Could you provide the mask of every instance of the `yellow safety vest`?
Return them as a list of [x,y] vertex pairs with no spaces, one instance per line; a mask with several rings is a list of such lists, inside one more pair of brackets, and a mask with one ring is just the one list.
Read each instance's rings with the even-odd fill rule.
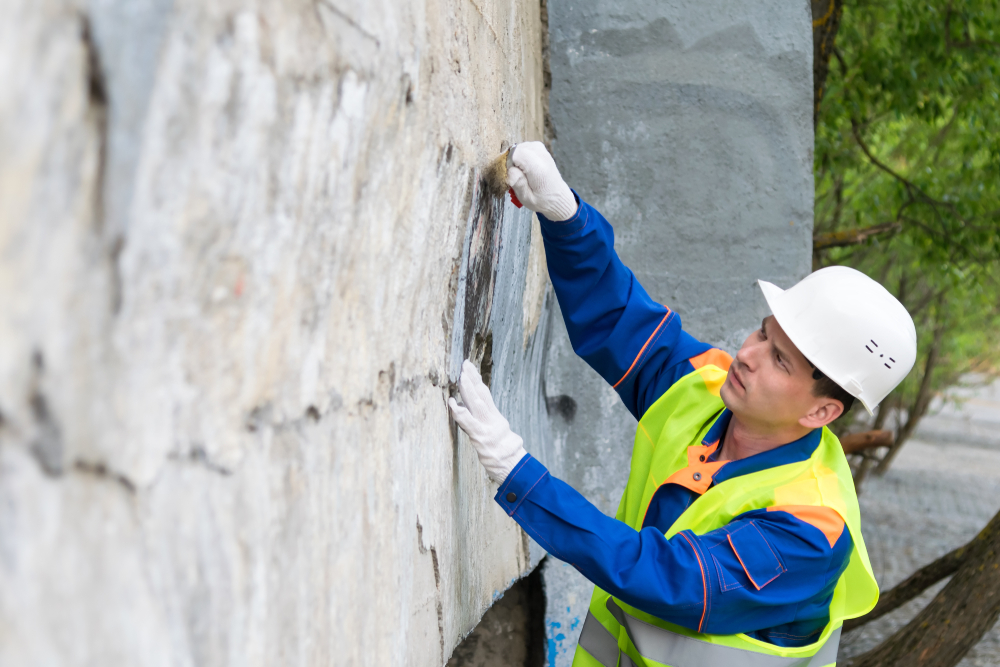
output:
[[[816,642],[803,647],[779,647],[742,634],[720,635],[702,633],[665,621],[630,606],[596,586],[574,658],[573,667],[824,667],[835,665],[843,621],[869,612],[878,601],[878,591],[860,529],[860,513],[852,476],[839,440],[824,426],[820,444],[809,459],[740,476],[711,486],[711,474],[700,474],[699,458],[708,448],[701,443],[724,407],[718,392],[728,372],[710,363],[681,378],[644,414],[637,428],[628,484],[615,517],[639,531],[654,492],[672,476],[690,475],[706,489],[672,525],[666,534],[667,539],[686,529],[700,535],[724,526],[742,513],[774,506],[823,506],[835,510],[844,520],[854,544],[848,565],[838,581],[829,608],[830,619]],[[708,576],[703,573],[704,586],[708,586]]]

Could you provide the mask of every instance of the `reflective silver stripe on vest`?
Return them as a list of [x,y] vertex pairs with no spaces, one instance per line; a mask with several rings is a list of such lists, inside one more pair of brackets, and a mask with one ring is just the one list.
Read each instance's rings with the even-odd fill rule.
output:
[[619,652],[617,639],[588,611],[581,633],[578,644],[583,648],[604,667],[618,667],[618,660]]
[[[825,667],[836,662],[841,632],[839,627],[815,655],[800,658],[776,656],[702,641],[672,632],[647,623],[628,614],[609,597],[607,607],[619,623],[625,628],[632,643],[640,655],[673,667],[730,667],[735,664],[744,667]],[[610,637],[610,633],[595,619],[594,623]],[[602,664],[614,666],[614,662],[609,663],[602,660]],[[593,656],[592,650],[584,646]]]

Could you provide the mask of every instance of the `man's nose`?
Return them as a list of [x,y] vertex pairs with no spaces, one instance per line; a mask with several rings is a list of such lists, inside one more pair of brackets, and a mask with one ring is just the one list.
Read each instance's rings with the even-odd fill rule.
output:
[[745,345],[737,352],[736,359],[747,372],[752,372],[756,367],[760,352],[761,345],[755,342],[748,345]]

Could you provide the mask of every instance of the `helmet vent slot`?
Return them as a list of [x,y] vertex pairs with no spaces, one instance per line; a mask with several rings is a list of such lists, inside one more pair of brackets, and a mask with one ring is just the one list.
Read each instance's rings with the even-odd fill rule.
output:
[[[865,347],[872,355],[876,352],[872,348],[872,347],[866,344]],[[883,361],[883,365],[888,369],[892,370],[892,366],[887,362]],[[872,339],[870,339],[869,343],[877,348],[879,347],[877,343]],[[894,364],[896,363],[895,359],[889,356],[888,361]],[[879,358],[884,360],[886,355],[883,353],[879,354]]]

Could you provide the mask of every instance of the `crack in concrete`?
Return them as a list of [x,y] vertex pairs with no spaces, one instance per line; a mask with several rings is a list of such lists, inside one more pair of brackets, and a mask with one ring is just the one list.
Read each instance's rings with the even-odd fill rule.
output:
[[73,470],[80,473],[116,483],[126,490],[131,495],[136,494],[136,485],[128,477],[121,473],[111,470],[103,462],[89,462],[78,458],[73,465]]
[[541,43],[543,75],[542,100],[542,110],[544,122],[543,141],[551,154],[553,150],[552,143],[556,136],[556,132],[552,115],[550,109],[550,100],[552,84],[551,59],[551,44],[549,30],[549,16],[547,4],[548,0],[540,0]]
[[275,430],[285,430],[298,427],[304,424],[315,424],[320,422],[324,417],[340,410],[343,406],[343,397],[335,390],[331,390],[329,403],[326,410],[320,410],[315,404],[309,404],[301,416],[293,419],[281,420],[275,420],[273,414],[274,410],[273,406],[269,401],[253,408],[248,412],[244,422],[246,430],[250,432],[256,432],[263,428],[271,428]]
[[199,445],[194,445],[185,455],[176,453],[176,452],[168,454],[167,459],[176,462],[188,462],[206,469],[222,476],[229,476],[233,474],[233,470],[215,462],[211,459],[203,446]]
[[104,189],[106,174],[109,129],[107,81],[101,61],[99,51],[93,39],[90,18],[85,14],[80,14],[80,37],[85,55],[85,73],[88,96],[88,114],[93,125],[97,136],[98,152],[98,162],[94,190],[94,209],[95,219],[98,229],[102,228],[104,223]]
[[441,577],[436,548],[433,546],[425,547],[423,539],[423,529],[418,516],[417,518],[416,525],[418,536],[418,549],[422,555],[429,552],[431,556],[436,591],[435,595],[437,620],[439,634],[440,654],[443,661],[445,654],[445,635],[443,613],[443,603],[441,593]]
[[351,26],[363,36],[373,42],[377,48],[380,48],[380,42],[376,36],[368,31],[363,27],[352,17],[346,12],[335,5],[329,0],[319,0],[316,5],[325,7],[342,20]]
[[29,446],[29,451],[47,476],[57,477],[63,474],[63,460],[64,446],[60,425],[53,414],[48,401],[40,386],[45,369],[44,357],[41,351],[36,349],[32,356],[32,365],[33,371],[28,401],[36,427],[36,433]]
[[498,46],[500,46],[503,50],[503,46],[500,41],[496,32],[492,25],[480,7],[476,4],[475,0],[469,0],[470,4],[475,8],[481,17],[493,36]]
[[[108,83],[98,47],[93,38],[90,18],[85,14],[80,14],[80,37],[85,55],[85,73],[87,92],[87,117],[96,137],[97,162],[92,191],[92,214],[95,227],[98,232],[106,228],[106,208],[105,195],[108,166],[110,124]],[[109,304],[112,315],[117,315],[121,309],[123,297],[123,281],[120,260],[125,243],[124,233],[116,233],[105,241],[110,274]]]

